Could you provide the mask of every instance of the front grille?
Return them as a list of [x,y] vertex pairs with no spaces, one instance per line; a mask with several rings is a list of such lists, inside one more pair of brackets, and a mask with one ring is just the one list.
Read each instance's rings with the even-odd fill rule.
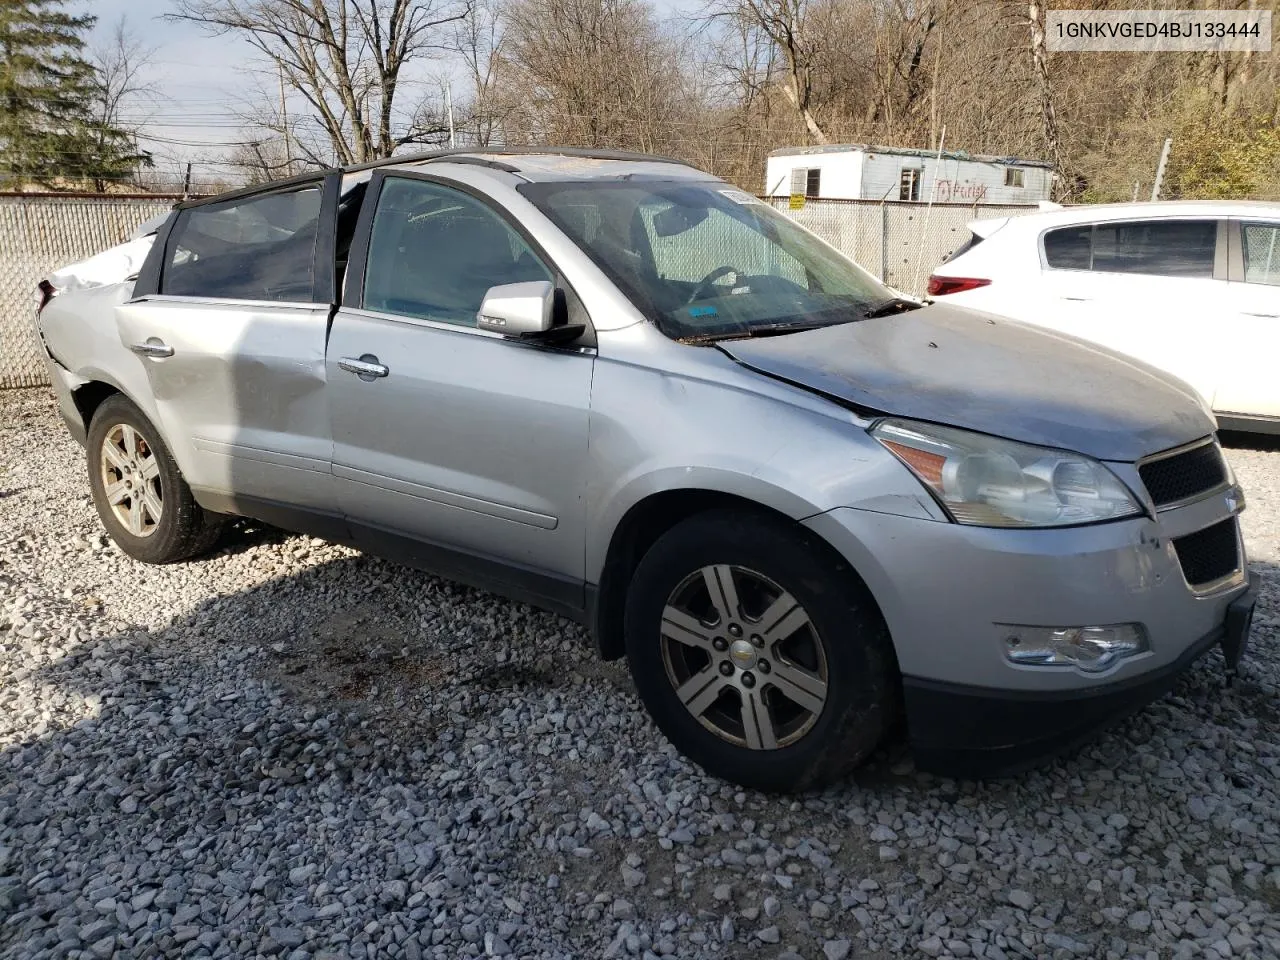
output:
[[1226,480],[1226,470],[1219,445],[1214,441],[1181,453],[1144,463],[1139,468],[1139,474],[1156,507],[1183,501],[1221,486]]
[[1208,584],[1225,577],[1239,569],[1240,563],[1236,519],[1230,518],[1202,530],[1173,540],[1173,544],[1187,583],[1194,587]]

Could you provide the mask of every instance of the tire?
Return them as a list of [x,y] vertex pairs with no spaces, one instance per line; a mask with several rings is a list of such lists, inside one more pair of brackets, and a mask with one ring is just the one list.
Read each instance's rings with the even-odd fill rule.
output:
[[93,500],[105,529],[122,551],[135,559],[152,564],[167,564],[183,561],[207,552],[216,541],[223,525],[221,518],[202,509],[194,498],[157,429],[134,404],[120,394],[107,398],[93,414],[87,437],[88,471]]
[[659,538],[638,564],[627,596],[624,632],[628,662],[639,693],[656,724],[677,748],[711,775],[768,792],[798,792],[842,779],[872,753],[898,713],[899,679],[888,631],[869,593],[849,565],[813,534],[785,520],[747,510],[715,510],[686,519]]

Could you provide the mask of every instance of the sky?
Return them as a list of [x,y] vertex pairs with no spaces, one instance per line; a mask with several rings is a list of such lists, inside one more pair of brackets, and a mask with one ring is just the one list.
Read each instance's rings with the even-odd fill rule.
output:
[[251,49],[241,38],[210,36],[195,24],[166,21],[161,17],[172,9],[171,0],[81,0],[80,12],[93,14],[99,19],[88,41],[92,44],[108,41],[122,15],[131,34],[156,51],[145,76],[156,92],[151,99],[135,102],[126,113],[142,130],[142,148],[152,150],[160,172],[179,174],[187,161],[194,161],[193,179],[224,175],[227,168],[201,161],[225,159],[228,142],[244,140],[246,133],[241,115],[258,82],[251,64]]
[[[89,44],[108,42],[122,16],[131,34],[155,51],[145,75],[155,92],[148,102],[135,102],[126,114],[141,131],[140,146],[152,152],[158,172],[180,178],[187,162],[193,163],[193,178],[198,188],[200,181],[228,175],[227,156],[253,133],[244,117],[252,114],[252,104],[263,96],[279,97],[275,71],[268,71],[244,38],[213,35],[197,24],[163,19],[173,8],[173,0],[69,0],[67,10],[92,14],[98,18]],[[408,107],[430,88],[434,93],[439,83],[430,76],[445,68],[441,64],[419,66],[420,75],[401,87],[396,103]],[[667,14],[699,0],[656,0],[658,10]]]

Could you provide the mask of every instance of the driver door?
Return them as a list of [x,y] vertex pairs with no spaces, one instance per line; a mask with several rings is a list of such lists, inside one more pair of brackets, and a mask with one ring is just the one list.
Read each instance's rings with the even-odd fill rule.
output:
[[343,306],[335,316],[328,345],[328,406],[334,440],[334,468],[340,502],[358,541],[372,549],[494,589],[526,595],[547,606],[580,610],[583,600],[586,483],[593,348],[581,345],[545,346],[476,328],[476,313],[489,286],[550,279],[575,300],[546,257],[495,206],[446,182],[419,176],[375,176],[364,204],[374,212],[357,232],[368,237],[366,257],[349,268]]

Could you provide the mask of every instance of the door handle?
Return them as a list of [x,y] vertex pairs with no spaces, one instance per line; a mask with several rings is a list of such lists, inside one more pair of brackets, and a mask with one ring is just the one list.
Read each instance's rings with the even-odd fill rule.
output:
[[358,358],[342,357],[337,364],[343,370],[355,374],[362,380],[369,381],[388,376],[389,372],[388,367],[380,363],[377,356],[370,354],[365,354]]
[[160,358],[165,358],[173,356],[175,350],[157,338],[153,337],[144,342],[134,344],[129,347],[131,351],[141,356]]

